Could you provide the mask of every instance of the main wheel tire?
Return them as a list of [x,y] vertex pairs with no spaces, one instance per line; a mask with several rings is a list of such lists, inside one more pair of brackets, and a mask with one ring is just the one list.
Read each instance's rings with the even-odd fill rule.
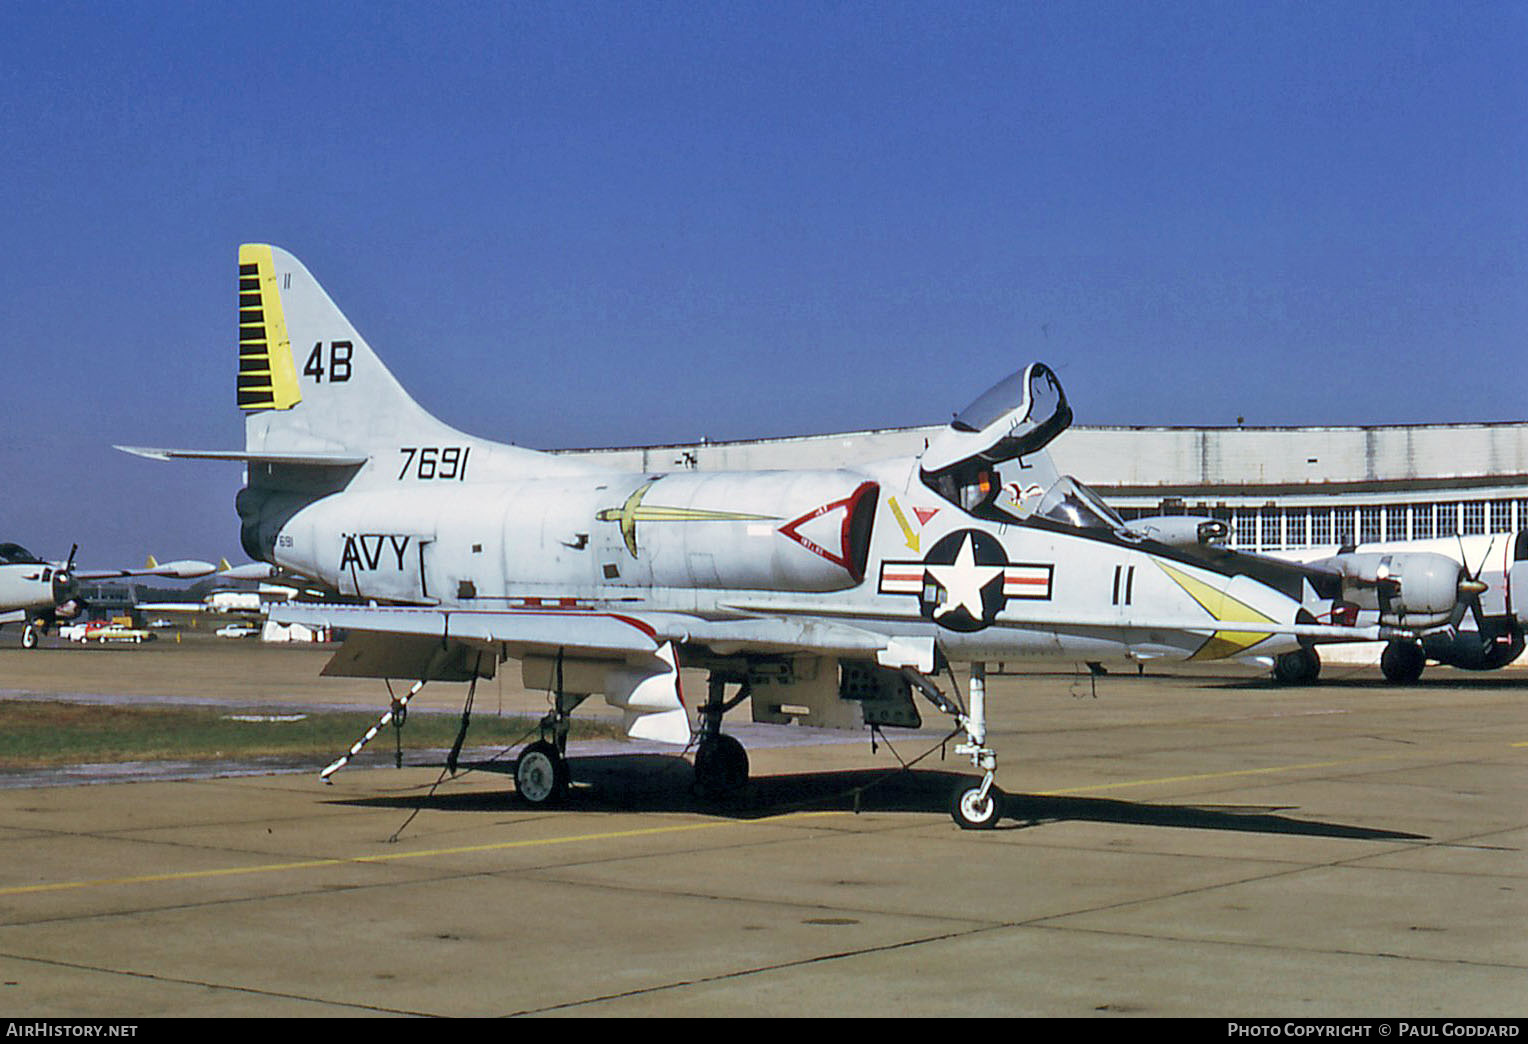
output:
[[37,647],[39,643],[39,636],[37,630],[29,624],[24,628],[22,636],[22,647],[25,649],[33,649]]
[[1382,672],[1387,682],[1394,685],[1412,684],[1419,680],[1426,666],[1426,657],[1421,647],[1415,643],[1402,641],[1390,641],[1386,646],[1381,656],[1380,664]]
[[1313,649],[1303,648],[1279,656],[1274,660],[1273,677],[1278,683],[1288,685],[1303,685],[1315,683],[1319,677],[1321,666],[1319,656]]
[[749,763],[746,751],[740,742],[729,735],[719,734],[704,743],[697,749],[694,770],[696,791],[706,796],[719,795],[740,789],[747,783],[749,776]]
[[516,761],[514,774],[517,794],[522,801],[535,807],[544,807],[560,803],[566,796],[570,780],[566,761],[551,742],[539,741],[527,746]]
[[951,806],[952,817],[958,826],[968,830],[991,829],[995,827],[1001,817],[1002,793],[995,786],[988,789],[985,799],[981,798],[981,786],[962,786],[955,791]]

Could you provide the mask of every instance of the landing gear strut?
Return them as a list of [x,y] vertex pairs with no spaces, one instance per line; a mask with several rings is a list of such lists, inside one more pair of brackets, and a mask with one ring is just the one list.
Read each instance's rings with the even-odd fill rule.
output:
[[741,685],[739,691],[730,701],[725,698],[726,679],[713,675],[709,681],[707,702],[700,708],[700,728],[694,767],[694,784],[696,792],[704,797],[716,797],[739,789],[747,783],[749,776],[749,764],[746,751],[740,742],[720,731],[723,715],[749,696],[751,689],[745,680]]
[[995,784],[996,752],[986,745],[985,662],[972,662],[969,682],[970,696],[969,712],[947,697],[923,674],[911,667],[904,667],[901,672],[908,682],[940,710],[952,716],[967,735],[967,742],[957,745],[956,753],[970,756],[973,766],[982,772],[982,778],[976,786],[964,780],[952,796],[950,811],[953,819],[963,829],[990,829],[996,826],[1002,814],[1003,793]]
[[586,697],[580,694],[568,694],[560,692],[554,694],[553,708],[540,722],[541,739],[525,747],[516,762],[514,775],[517,795],[525,803],[535,807],[546,807],[560,804],[566,797],[571,781],[571,775],[566,755],[566,746],[572,710]]
[[974,662],[971,666],[969,685],[970,709],[969,714],[957,716],[957,721],[966,731],[968,742],[956,746],[955,753],[970,755],[973,766],[984,773],[980,784],[974,787],[962,785],[954,796],[951,809],[952,819],[963,829],[990,829],[995,827],[1001,816],[1002,793],[995,785],[996,754],[986,743],[985,682],[985,662]]

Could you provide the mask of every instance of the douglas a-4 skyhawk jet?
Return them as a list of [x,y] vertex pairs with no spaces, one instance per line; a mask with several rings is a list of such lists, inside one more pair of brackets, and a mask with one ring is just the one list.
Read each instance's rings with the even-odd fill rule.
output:
[[[987,744],[985,664],[996,661],[1254,660],[1265,664],[1314,640],[1414,637],[1402,627],[1314,622],[1297,585],[1247,571],[1238,556],[1205,557],[1135,533],[1082,484],[1056,471],[1044,449],[1073,419],[1056,374],[1038,362],[999,383],[956,416],[920,456],[859,467],[796,471],[628,473],[463,434],[437,420],[412,400],[300,262],[278,247],[245,244],[239,254],[239,405],[246,415],[242,451],[130,450],[150,457],[241,460],[249,476],[235,503],[249,556],[308,578],[356,604],[274,606],[272,620],[345,629],[349,636],[324,673],[426,681],[490,678],[502,660],[518,659],[527,685],[554,694],[540,739],[520,752],[515,773],[517,793],[530,804],[555,803],[570,783],[565,752],[569,713],[592,693],[623,710],[629,735],[695,746],[696,786],[718,790],[747,780],[747,753],[722,730],[722,714],[750,697],[756,719],[852,724],[919,725],[915,695],[954,717],[966,740],[956,748],[980,772],[953,795],[952,815],[963,828],[992,827],[1001,813],[994,752]],[[682,666],[709,671],[708,698],[695,709],[696,733],[679,684]],[[958,693],[951,664],[969,664],[968,692]]]

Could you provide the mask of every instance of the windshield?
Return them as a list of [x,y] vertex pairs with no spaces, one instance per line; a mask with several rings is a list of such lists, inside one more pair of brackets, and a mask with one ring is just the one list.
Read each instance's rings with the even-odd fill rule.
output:
[[1118,514],[1090,489],[1070,476],[1063,476],[1050,489],[1039,503],[1035,515],[1072,528],[1089,529],[1122,530],[1125,524]]
[[0,543],[0,565],[17,564],[40,564],[41,560],[17,543]]

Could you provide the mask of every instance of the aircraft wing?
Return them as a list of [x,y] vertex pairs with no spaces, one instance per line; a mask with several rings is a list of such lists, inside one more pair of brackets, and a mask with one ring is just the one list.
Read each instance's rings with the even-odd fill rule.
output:
[[216,566],[210,563],[196,560],[179,560],[160,564],[150,557],[146,566],[138,569],[96,570],[74,570],[75,579],[88,581],[139,576],[155,576],[182,579],[192,579],[209,575],[216,571]]
[[288,604],[272,606],[268,618],[277,623],[347,630],[346,640],[324,668],[324,675],[458,681],[493,676],[500,653],[537,665],[542,677],[562,679],[565,666],[571,691],[603,692],[607,702],[624,711],[628,736],[683,745],[691,740],[688,712],[684,706],[675,646],[698,644],[721,654],[744,649],[765,652],[824,651],[872,656],[888,648],[888,638],[846,624],[774,617],[713,620],[676,612],[593,609],[510,609],[492,610]]
[[814,620],[756,616],[716,620],[676,612],[643,610],[630,612],[604,609],[515,609],[489,610],[290,604],[271,607],[269,618],[279,623],[294,623],[366,633],[426,637],[438,643],[453,641],[503,645],[510,656],[565,651],[608,655],[653,654],[666,643],[706,645],[722,653],[745,648],[762,652],[812,651],[871,655],[887,647],[887,637],[851,625]]

